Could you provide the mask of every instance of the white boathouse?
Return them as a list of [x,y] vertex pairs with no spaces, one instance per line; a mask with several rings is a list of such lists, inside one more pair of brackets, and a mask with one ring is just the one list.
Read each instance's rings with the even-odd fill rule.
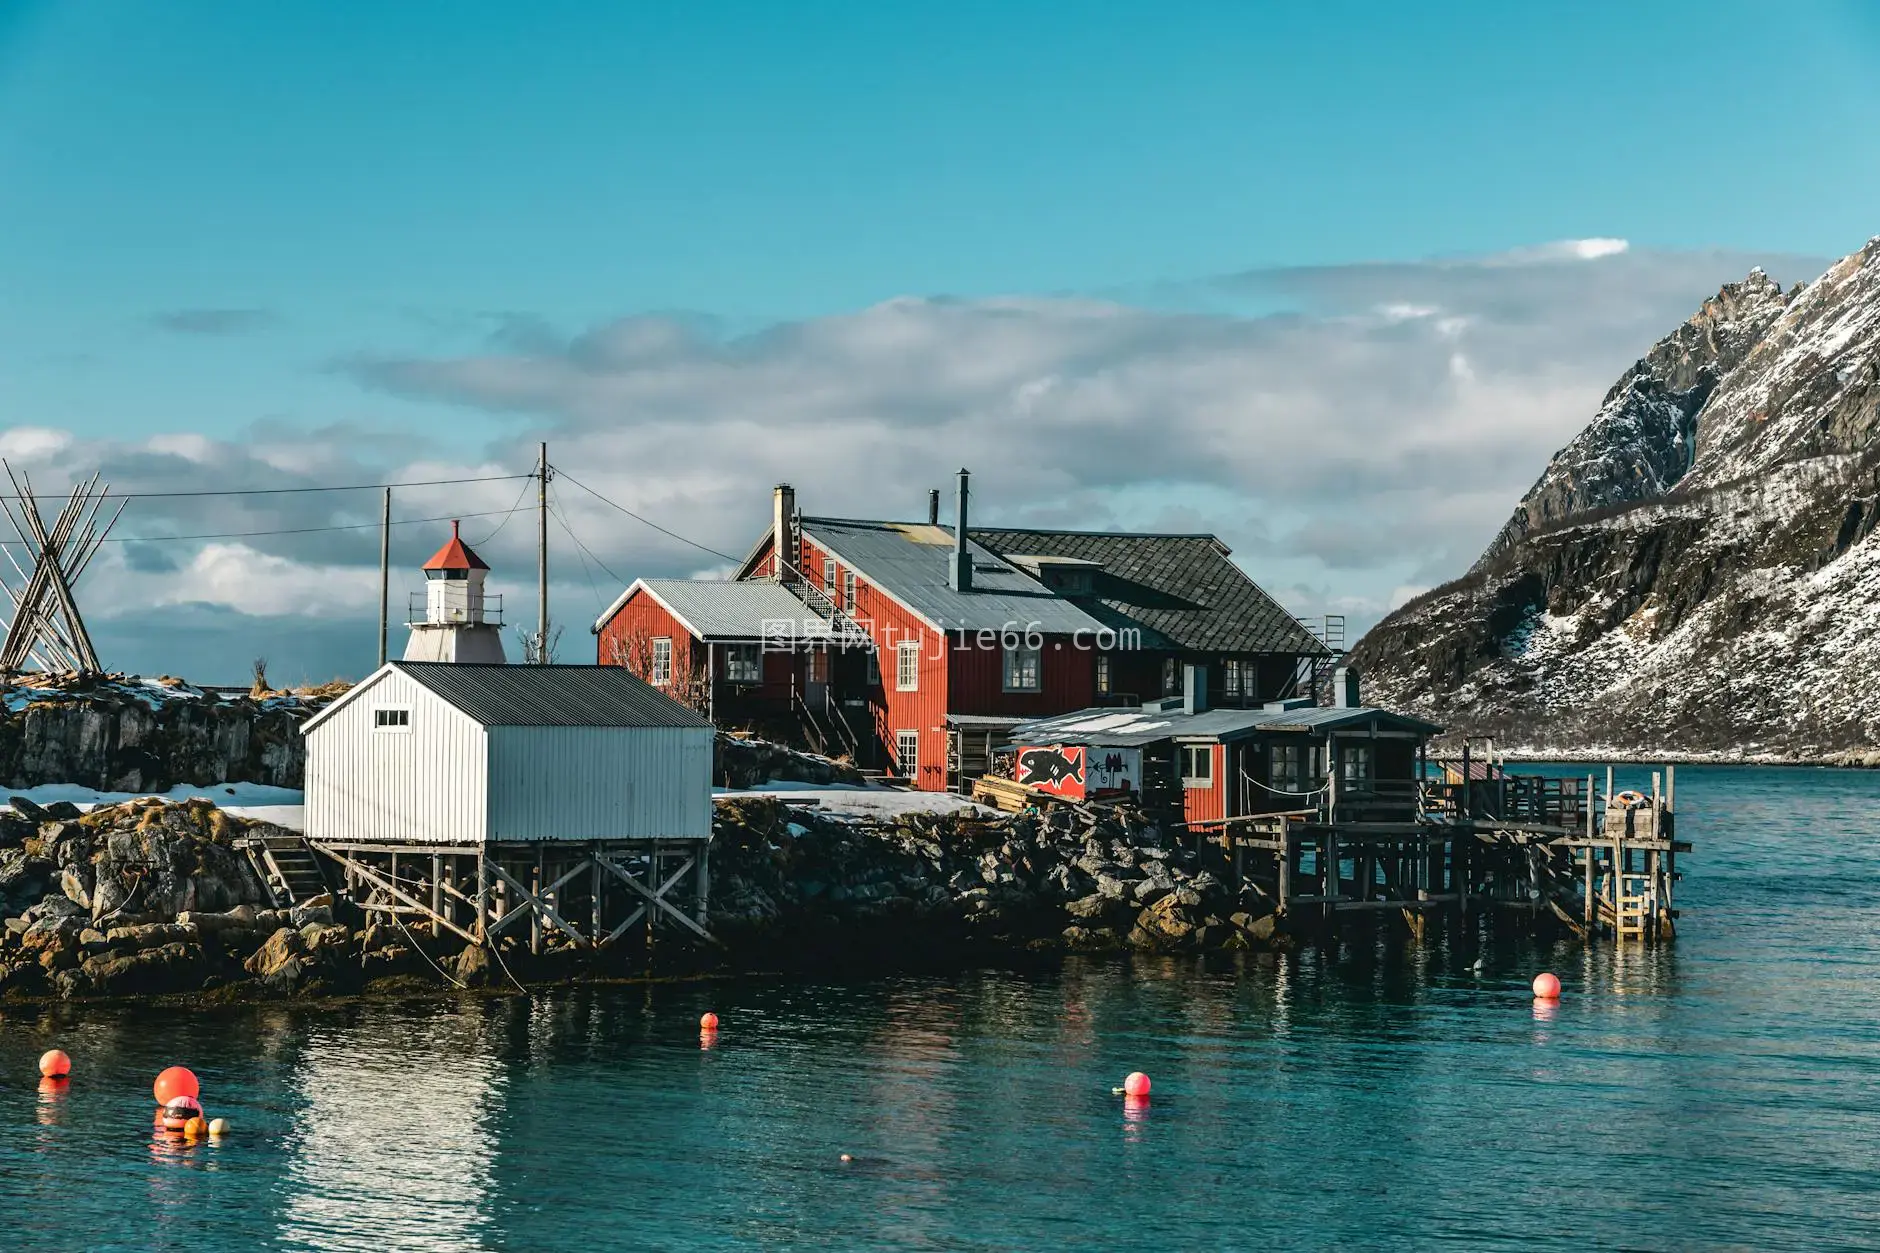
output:
[[[618,666],[547,666],[390,661],[306,723],[305,837],[309,845],[341,868],[348,891],[366,910],[413,918],[479,943],[526,917],[535,948],[549,926],[582,944],[605,945],[643,917],[673,918],[702,933],[712,812],[711,787],[714,729],[705,719]],[[695,898],[688,912],[669,899],[675,888]]]

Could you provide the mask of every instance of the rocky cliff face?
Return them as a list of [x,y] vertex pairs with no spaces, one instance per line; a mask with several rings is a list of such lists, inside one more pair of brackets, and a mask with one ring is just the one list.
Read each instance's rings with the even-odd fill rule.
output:
[[1512,746],[1561,752],[1859,759],[1880,742],[1880,542],[1874,535],[1880,465],[1880,238],[1788,297],[1760,273],[1724,290],[1621,380],[1589,428],[1557,456],[1490,549],[1467,575],[1398,610],[1365,637],[1352,655],[1382,697],[1467,733],[1493,734]]
[[1683,325],[1660,341],[1609,390],[1596,417],[1567,447],[1558,452],[1478,562],[1479,569],[1530,535],[1587,511],[1658,497],[1675,485],[1691,467],[1695,453],[1697,417],[1723,377],[1738,366],[1785,309],[1789,298],[1778,284],[1758,268],[1743,281],[1725,286]]
[[258,700],[247,697],[226,698],[175,680],[146,680],[125,676],[90,678],[67,676],[0,686],[0,783],[15,789],[50,783],[72,783],[107,791],[165,791],[176,786],[245,781],[298,789],[303,784],[304,754],[298,726],[324,703],[321,698],[279,693]]

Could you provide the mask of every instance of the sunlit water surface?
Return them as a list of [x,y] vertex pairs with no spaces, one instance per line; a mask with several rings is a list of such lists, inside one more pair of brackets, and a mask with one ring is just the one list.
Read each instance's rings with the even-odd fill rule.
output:
[[[978,1248],[1519,1246],[1689,1248],[1880,1247],[1880,837],[1880,774],[1691,767],[1678,773],[1682,834],[1699,845],[1683,863],[1681,938],[1662,948],[1491,946],[1481,978],[1469,972],[1478,950],[1463,940],[1211,959],[1075,961],[1048,973],[582,989],[526,1000],[274,1005],[191,1012],[148,1008],[5,1009],[0,1027],[0,1248],[15,1249],[631,1249],[753,1246]],[[236,1125],[226,1142],[177,1148],[151,1141],[149,1080],[172,1061],[198,1071],[209,1111]],[[75,1057],[75,1078],[61,1095],[38,1092],[35,1057],[56,1043]],[[1538,968],[1557,970],[1567,990],[1555,1011],[1535,1007],[1525,985]],[[1110,1091],[1133,1068],[1154,1076],[1153,1102],[1130,1111]],[[709,1007],[725,1020],[716,1046],[702,1049],[695,1021]]]

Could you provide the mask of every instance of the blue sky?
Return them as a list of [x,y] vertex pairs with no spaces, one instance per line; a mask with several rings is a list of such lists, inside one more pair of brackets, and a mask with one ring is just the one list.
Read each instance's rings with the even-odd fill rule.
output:
[[[1091,324],[1053,320],[1080,300],[1154,315],[1154,342],[1186,363],[1236,322],[1292,315],[1334,319],[1390,303],[1390,289],[1582,239],[1626,240],[1598,290],[1657,319],[1594,334],[1541,287],[1519,287],[1535,337],[1505,372],[1541,382],[1532,403],[1497,401],[1532,439],[1503,450],[1474,510],[1387,569],[1315,568],[1273,545],[1311,520],[1314,507],[1167,465],[1144,477],[1051,474],[1008,486],[1010,507],[1113,522],[1180,517],[1267,546],[1268,581],[1372,611],[1469,554],[1625,365],[1718,285],[1765,258],[1792,282],[1880,229],[1880,8],[1852,3],[1586,5],[944,4],[47,4],[0,1],[0,422],[66,433],[69,467],[109,461],[130,477],[176,469],[133,456],[150,435],[199,440],[202,475],[249,454],[276,470],[388,472],[422,464],[510,464],[533,438],[568,439],[615,491],[681,527],[706,526],[776,476],[841,490],[864,478],[916,499],[928,462],[961,458],[918,410],[947,407],[955,372],[879,413],[880,444],[842,424],[850,456],[809,455],[820,422],[807,363],[769,373],[753,392],[662,356],[663,385],[641,392],[644,351],[597,393],[561,379],[478,390],[494,369],[556,361],[626,318],[724,369],[807,342],[845,328],[844,368],[895,370],[908,317],[862,317],[896,299],[1050,308],[1048,342],[1065,346]],[[663,464],[649,486],[631,439],[603,447],[594,432],[635,426],[655,401],[669,405],[663,438],[698,430],[719,472]],[[675,572],[693,558],[594,516],[592,543],[621,574]],[[1131,350],[1105,337],[1051,356],[1024,385],[1061,389],[1078,369],[1113,373]],[[1374,261],[1396,264],[1367,305],[1339,283],[1296,280]],[[274,550],[285,559],[353,574],[351,553]],[[1138,427],[1153,431],[1186,388],[1169,384],[1167,404],[1139,400]],[[1545,327],[1574,342],[1554,369],[1536,355]],[[758,523],[756,499],[713,542]],[[1398,389],[1379,363],[1379,407]],[[774,404],[796,427],[756,420]],[[954,320],[918,335],[967,334]],[[570,614],[592,597],[572,584]]]

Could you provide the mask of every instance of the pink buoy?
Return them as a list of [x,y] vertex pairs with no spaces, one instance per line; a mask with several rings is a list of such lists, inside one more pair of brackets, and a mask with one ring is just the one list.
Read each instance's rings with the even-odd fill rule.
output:
[[719,1027],[719,1018],[716,1013],[708,1011],[700,1017],[700,1030],[707,1032],[716,1032]]
[[63,1051],[56,1048],[43,1054],[39,1061],[39,1072],[43,1078],[57,1079],[69,1076],[71,1069],[71,1058]]
[[1536,998],[1544,1000],[1555,1000],[1559,998],[1561,993],[1561,984],[1558,978],[1552,973],[1543,972],[1535,977],[1532,984],[1532,990]]
[[1124,1094],[1129,1098],[1143,1099],[1149,1097],[1151,1089],[1151,1079],[1143,1072],[1133,1072],[1126,1077],[1123,1087]]

